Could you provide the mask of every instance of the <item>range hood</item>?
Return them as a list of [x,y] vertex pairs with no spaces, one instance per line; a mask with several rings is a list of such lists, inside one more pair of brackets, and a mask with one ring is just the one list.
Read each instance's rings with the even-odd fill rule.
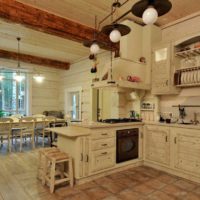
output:
[[[111,66],[110,62],[105,65],[105,69],[103,74],[102,72],[102,78],[106,73],[108,78],[108,79],[105,80],[99,81],[94,82],[90,85],[94,88],[116,87],[127,88],[141,90],[149,90],[151,89],[151,85],[147,83],[145,83],[144,76],[146,68],[145,63],[136,62],[128,59],[120,58],[121,57],[114,59],[112,63],[112,71],[110,66]],[[127,76],[137,76],[141,78],[141,82],[133,82],[127,81]]]

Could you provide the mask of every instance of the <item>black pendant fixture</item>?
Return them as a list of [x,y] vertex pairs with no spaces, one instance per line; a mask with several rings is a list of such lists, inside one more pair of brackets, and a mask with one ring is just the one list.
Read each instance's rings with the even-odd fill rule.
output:
[[132,10],[131,12],[136,16],[142,18],[144,11],[150,6],[154,7],[157,10],[158,16],[161,16],[165,14],[170,11],[170,10],[172,7],[172,3],[168,0],[140,0],[140,1],[133,5]]
[[121,33],[121,36],[124,36],[130,33],[131,29],[127,26],[123,24],[122,24],[114,23],[116,24],[107,25],[102,28],[101,32],[107,35],[110,35],[111,32],[116,29]]

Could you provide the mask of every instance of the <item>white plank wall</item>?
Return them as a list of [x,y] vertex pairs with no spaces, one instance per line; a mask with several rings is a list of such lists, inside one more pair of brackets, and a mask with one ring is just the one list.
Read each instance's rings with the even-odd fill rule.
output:
[[91,87],[92,79],[100,76],[105,64],[109,61],[110,57],[108,52],[104,52],[106,53],[101,54],[98,56],[99,64],[97,67],[98,72],[96,74],[92,74],[91,75],[90,70],[93,64],[93,61],[92,61],[87,58],[86,59],[71,65],[70,70],[66,71],[63,74],[63,71],[60,72],[60,77],[61,83],[59,99],[59,109],[64,110],[64,93],[67,88],[80,87],[82,87],[82,120],[90,120],[91,118]]

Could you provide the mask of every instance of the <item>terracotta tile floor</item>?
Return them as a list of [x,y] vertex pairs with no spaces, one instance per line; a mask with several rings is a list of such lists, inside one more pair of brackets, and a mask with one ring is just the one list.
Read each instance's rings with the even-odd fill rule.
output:
[[34,151],[29,151],[22,153],[15,153],[0,155],[0,200],[200,200],[200,184],[195,183],[148,167],[142,167],[132,168],[128,170],[112,174],[81,185],[76,186],[73,188],[66,186],[57,188],[54,194],[50,194],[48,186],[43,187],[40,181],[36,178],[37,170],[38,153],[35,149]]
[[[200,184],[195,183],[160,171],[147,167],[137,167],[125,171],[112,174],[81,185],[75,186],[75,189],[69,188],[58,188],[55,193],[57,195],[62,199],[67,200],[131,200],[200,200]],[[64,189],[65,191],[63,195]]]

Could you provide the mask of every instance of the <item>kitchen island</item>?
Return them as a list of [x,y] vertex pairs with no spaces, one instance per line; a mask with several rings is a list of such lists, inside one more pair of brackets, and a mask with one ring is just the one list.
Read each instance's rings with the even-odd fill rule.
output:
[[[143,127],[143,123],[139,122],[132,122],[124,123],[110,124],[94,122],[72,123],[68,127],[52,128],[47,129],[58,134],[58,140],[57,144],[59,149],[71,155],[73,159],[74,169],[74,175],[76,183],[82,183],[93,179],[102,176],[118,171],[123,170],[130,167],[142,165],[143,156],[143,148],[142,143],[143,135],[142,131]],[[125,130],[138,130],[138,138],[137,136],[138,146],[135,147],[138,148],[138,154],[137,158],[132,159],[122,162],[118,163],[116,162],[117,144],[117,131],[123,131]]]

